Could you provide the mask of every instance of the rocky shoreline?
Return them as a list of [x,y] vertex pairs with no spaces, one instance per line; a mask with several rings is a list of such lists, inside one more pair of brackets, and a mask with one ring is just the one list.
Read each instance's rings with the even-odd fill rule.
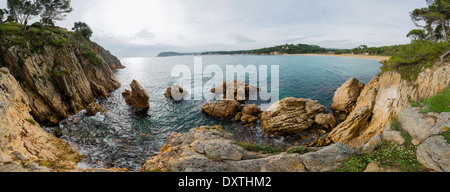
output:
[[[450,85],[450,64],[439,67],[435,66],[422,72],[415,82],[403,80],[400,74],[393,72],[386,73],[379,77],[373,79],[369,84],[365,85],[353,78],[344,83],[336,92],[332,108],[341,122],[334,128],[335,120],[333,116],[327,119],[320,118],[325,110],[323,106],[310,100],[291,98],[285,98],[262,112],[261,121],[261,130],[270,127],[275,127],[274,131],[264,131],[270,135],[283,135],[285,129],[288,133],[299,132],[311,128],[314,124],[333,128],[326,138],[321,138],[308,145],[307,152],[302,154],[285,152],[281,154],[265,154],[261,152],[252,152],[245,149],[232,140],[230,134],[223,131],[220,126],[195,128],[185,134],[173,133],[157,156],[151,158],[140,171],[199,172],[326,172],[335,170],[347,160],[358,155],[372,153],[375,148],[385,142],[390,142],[400,146],[406,144],[404,133],[411,136],[411,145],[417,148],[415,159],[421,163],[426,171],[448,172],[450,168],[450,145],[441,134],[449,130],[450,124],[450,113],[440,113],[420,114],[418,108],[411,108],[412,102],[436,95]],[[203,110],[208,114],[225,119],[230,118],[240,110],[241,105],[233,100],[229,100],[205,105]],[[370,162],[365,169],[366,172],[382,172],[401,171],[394,169],[385,169],[375,162]],[[402,130],[392,130],[391,125],[393,117],[397,117],[403,125]],[[266,126],[271,121],[273,126]],[[299,130],[294,128],[303,125]]]
[[[450,85],[450,65],[447,63],[439,67],[435,66],[422,72],[416,81],[402,80],[400,73],[388,72],[374,79],[366,85],[353,78],[342,85],[336,92],[332,107],[335,114],[325,114],[326,108],[314,100],[298,98],[286,98],[263,110],[254,105],[244,105],[250,90],[259,91],[259,88],[243,83],[244,96],[230,95],[236,100],[223,100],[219,102],[205,104],[202,109],[208,115],[226,119],[233,119],[247,127],[254,127],[256,122],[260,119],[262,131],[268,135],[283,135],[301,132],[315,127],[330,133],[325,138],[320,138],[306,146],[296,146],[307,151],[289,150],[276,154],[257,151],[249,151],[234,141],[232,135],[222,130],[220,126],[194,128],[185,134],[173,133],[157,156],[152,157],[141,169],[141,171],[210,172],[326,172],[335,170],[347,160],[361,153],[370,153],[377,144],[384,141],[394,142],[400,145],[405,143],[402,133],[406,132],[412,137],[411,144],[417,147],[417,159],[423,166],[432,171],[450,171],[450,158],[449,145],[440,134],[448,130],[450,113],[424,115],[419,113],[417,108],[410,108],[412,102],[436,95]],[[92,108],[93,114],[104,109],[93,102],[94,98],[108,98],[110,92],[120,87],[120,83],[116,80],[112,71],[123,67],[118,59],[93,42],[74,42],[70,47],[60,48],[46,47],[43,54],[28,55],[25,51],[17,47],[1,48],[0,52],[4,61],[0,70],[0,115],[4,117],[0,121],[0,171],[34,172],[61,171],[126,171],[122,169],[79,169],[76,164],[82,157],[65,142],[44,131],[38,124],[53,125],[85,108]],[[149,109],[148,97],[136,82],[132,82],[133,91],[123,93],[129,104],[137,108]],[[100,65],[93,65],[82,53],[87,49],[92,50],[97,56]],[[397,117],[403,125],[402,130],[393,130],[390,126],[393,117]],[[167,90],[166,96],[173,99],[172,89],[182,92],[182,88],[175,86]],[[225,81],[223,87],[216,87],[212,92],[221,90],[227,98]],[[386,171],[372,164],[368,171]],[[228,82],[235,83],[236,94],[240,82]]]

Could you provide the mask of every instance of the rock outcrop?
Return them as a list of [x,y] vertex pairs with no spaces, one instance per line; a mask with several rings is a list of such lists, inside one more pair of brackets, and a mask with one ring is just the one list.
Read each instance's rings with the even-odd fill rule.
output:
[[101,113],[104,115],[106,115],[106,109],[104,107],[97,103],[93,102],[94,103],[89,104],[86,109],[87,113],[85,113],[89,116],[94,116],[98,113],[100,112]]
[[235,80],[228,82],[223,82],[223,84],[218,86],[215,88],[211,89],[211,92],[217,94],[223,94],[223,98],[226,99],[230,100],[235,99],[233,100],[243,101],[248,100],[250,95],[257,94],[260,90],[261,89],[257,87],[252,85],[247,84],[243,81],[239,82]]
[[192,129],[187,133],[183,134],[175,133],[171,135],[157,156],[152,157],[144,166],[140,171],[159,170],[173,172],[326,172],[337,168],[346,160],[355,154],[355,149],[349,146],[340,143],[327,147],[321,149],[317,151],[304,154],[292,154],[284,153],[277,155],[270,155],[257,153],[248,151],[239,146],[235,145],[233,141],[229,139],[231,135],[223,131],[218,127],[199,127],[201,128]]
[[[123,68],[118,59],[100,46],[92,42],[84,41],[72,41],[69,45],[60,47],[50,46],[44,46],[40,53],[30,54],[28,49],[22,46],[12,46],[8,48],[0,46],[0,59],[3,66],[8,68],[11,73],[19,82],[23,90],[29,99],[29,106],[31,109],[31,113],[37,122],[46,125],[54,125],[66,118],[71,114],[75,114],[84,109],[93,101],[95,97],[105,99],[110,96],[110,92],[120,87],[120,84],[114,76],[113,70]],[[93,57],[86,57],[87,53]]]
[[315,116],[326,111],[326,108],[322,105],[320,105],[318,101],[314,101],[309,99],[286,98],[277,102],[265,110],[263,112],[261,118],[261,128],[264,133],[268,135],[282,135],[302,132],[303,131],[311,127],[315,122]]
[[74,169],[80,157],[67,143],[44,131],[34,119],[30,113],[30,98],[11,74],[0,73],[0,118],[0,146],[0,172],[5,171],[34,171],[43,172],[51,170],[38,164],[50,164],[59,167],[64,167],[67,169]]
[[333,99],[333,103],[331,107],[335,112],[337,114],[348,115],[353,109],[354,108],[358,98],[365,85],[354,78],[351,78],[346,82],[339,88],[337,90]]
[[375,78],[369,83],[362,90],[354,108],[345,121],[336,126],[328,136],[311,144],[313,146],[317,146],[328,145],[332,143],[339,142],[357,147],[361,146],[376,135],[381,135],[385,127],[390,121],[391,117],[397,117],[402,110],[411,106],[411,102],[431,97],[442,91],[450,85],[450,65],[447,63],[440,67],[435,66],[426,70],[418,75],[418,79],[414,81],[403,80],[400,74],[395,72],[387,72],[377,78]]
[[442,114],[434,113],[430,113],[425,115],[420,113],[420,108],[411,107],[405,109],[399,114],[398,119],[401,125],[403,131],[405,131],[410,135],[412,140],[412,144],[418,145],[424,141],[428,138],[433,135],[438,135],[444,132],[444,127],[450,127],[450,113],[440,113]]
[[190,94],[178,84],[174,84],[176,85],[173,85],[167,89],[164,95],[165,97],[179,101],[183,99],[186,96]]
[[251,105],[247,105],[243,108],[242,112],[239,112],[235,117],[235,121],[237,122],[241,122],[244,126],[249,127],[254,127],[255,124],[258,119],[258,106],[254,104],[249,104]]
[[315,116],[315,123],[322,126],[327,129],[331,129],[335,127],[336,125],[336,120],[333,114],[326,114],[320,113]]
[[383,141],[387,141],[392,142],[398,145],[402,145],[411,144],[417,146],[417,150],[416,153],[417,159],[424,167],[434,171],[443,172],[450,172],[450,145],[441,134],[449,130],[450,124],[450,113],[443,113],[439,114],[435,113],[423,114],[420,113],[420,108],[410,107],[411,108],[406,108],[400,112],[398,119],[399,127],[395,130],[388,124],[381,135],[377,135],[364,145],[362,151],[364,153],[370,153],[379,144]]
[[418,147],[417,154],[417,159],[421,164],[430,169],[440,172],[450,172],[450,143],[442,136],[434,136],[427,139]]
[[130,85],[130,86],[132,90],[124,90],[126,91],[122,93],[122,95],[125,99],[126,103],[131,106],[138,109],[149,109],[150,107],[150,100],[149,102],[150,97],[149,96],[143,87],[135,80],[134,79]]
[[225,119],[230,119],[236,116],[236,115],[241,109],[241,103],[235,100],[221,100],[221,101],[214,103],[207,103],[202,106],[202,108],[203,112],[209,115],[220,118]]

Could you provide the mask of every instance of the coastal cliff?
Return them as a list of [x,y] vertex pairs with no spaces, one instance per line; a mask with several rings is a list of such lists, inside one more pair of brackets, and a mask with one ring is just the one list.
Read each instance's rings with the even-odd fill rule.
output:
[[84,39],[77,39],[69,32],[60,31],[61,34],[50,32],[44,32],[47,36],[49,43],[37,46],[31,37],[14,44],[9,43],[14,39],[19,37],[12,35],[6,36],[2,41],[10,42],[3,44],[0,48],[0,56],[1,66],[8,68],[11,73],[17,80],[25,93],[29,98],[29,106],[31,109],[31,113],[37,122],[46,125],[54,125],[71,115],[77,113],[85,108],[97,97],[104,99],[110,96],[110,92],[122,86],[114,76],[113,70],[124,68],[118,59],[103,48],[95,43]]
[[33,119],[30,113],[31,109],[29,106],[29,98],[22,89],[19,84],[6,68],[1,68],[0,77],[0,85],[1,89],[0,94],[0,123],[0,170],[5,171],[11,170],[20,171],[26,171],[19,165],[21,164],[34,171],[44,171],[48,169],[38,165],[56,166],[71,169],[75,168],[80,157],[67,143],[44,131]]
[[450,85],[450,65],[447,63],[440,67],[435,66],[420,73],[417,79],[413,81],[403,79],[399,73],[391,71],[385,73],[379,77],[375,78],[365,86],[357,100],[356,104],[353,110],[348,116],[345,121],[336,126],[326,138],[317,141],[312,145],[317,146],[328,145],[332,143],[341,142],[358,148],[371,139],[376,135],[382,133],[384,129],[391,121],[391,119],[397,117],[403,109],[410,107],[413,102],[433,96],[439,93]]
[[82,157],[66,142],[45,131],[40,125],[56,125],[70,115],[75,114],[84,109],[97,98],[105,99],[110,96],[110,92],[122,86],[113,74],[113,70],[124,68],[119,59],[97,44],[75,34],[59,28],[49,28],[45,30],[30,26],[24,35],[20,35],[20,28],[14,23],[3,24],[0,33],[0,100],[0,167],[0,171],[26,172],[33,171],[43,172],[52,171],[85,171],[77,167],[77,163]]

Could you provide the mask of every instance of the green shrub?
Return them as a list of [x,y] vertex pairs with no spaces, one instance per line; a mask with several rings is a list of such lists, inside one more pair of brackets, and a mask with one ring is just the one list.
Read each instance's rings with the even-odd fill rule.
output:
[[401,74],[403,79],[410,80],[415,80],[418,76],[425,68],[429,68],[433,66],[438,60],[440,56],[450,49],[450,43],[442,41],[443,42],[436,42],[419,40],[411,43],[411,44],[399,46],[399,51],[395,52],[391,58],[381,67],[382,71],[380,75],[388,71],[395,71]]
[[34,125],[38,124],[37,123],[34,119],[27,119],[29,118],[26,119],[24,120]]
[[400,131],[402,127],[402,125],[400,121],[399,122],[398,118],[392,118],[391,121],[391,128],[396,131]]
[[43,24],[40,22],[36,22],[32,24],[31,27],[33,27],[41,29],[43,28]]
[[427,114],[431,112],[441,113],[444,112],[450,112],[450,87],[447,87],[440,93],[430,98],[417,101],[412,104],[412,107],[420,107],[422,108],[420,112],[423,114]]
[[51,41],[50,40],[50,44],[56,47],[64,47],[65,43],[66,45],[67,39],[63,38],[59,38],[59,37],[55,39]]
[[92,50],[90,47],[86,46],[83,49],[82,56],[83,56],[88,59],[90,63],[96,66],[100,66],[100,62],[98,57],[96,53],[93,51]]
[[68,69],[56,70],[57,69],[53,70],[53,75],[57,76],[55,77],[60,77],[60,78],[64,76],[65,74],[69,73],[69,70]]

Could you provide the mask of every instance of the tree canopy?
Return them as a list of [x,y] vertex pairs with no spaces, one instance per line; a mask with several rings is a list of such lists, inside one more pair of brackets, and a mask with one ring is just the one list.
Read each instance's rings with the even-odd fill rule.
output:
[[0,9],[0,23],[2,23],[4,18],[7,13],[7,10],[5,9]]
[[44,27],[46,26],[50,26],[54,25],[52,21],[59,20],[63,20],[66,16],[67,14],[72,12],[74,10],[73,9],[70,4],[72,0],[39,0],[39,3],[43,6],[43,10],[41,14],[41,21],[44,25]]
[[75,26],[71,29],[73,30],[77,33],[79,33],[85,38],[89,40],[93,33],[92,29],[85,23],[83,22],[75,22],[74,25]]
[[42,7],[38,1],[39,0],[7,0],[7,8],[8,6],[10,16],[17,21],[22,24],[22,31],[24,34],[29,19],[30,19],[34,16],[38,16],[42,9]]
[[442,40],[443,41],[448,41],[450,29],[449,23],[450,19],[450,0],[427,0],[428,7],[416,9],[411,12],[410,15],[413,21],[417,27],[423,28],[425,34],[420,34],[420,32],[415,29],[408,34],[413,37],[422,37],[419,35],[425,35],[426,40],[438,41]]

